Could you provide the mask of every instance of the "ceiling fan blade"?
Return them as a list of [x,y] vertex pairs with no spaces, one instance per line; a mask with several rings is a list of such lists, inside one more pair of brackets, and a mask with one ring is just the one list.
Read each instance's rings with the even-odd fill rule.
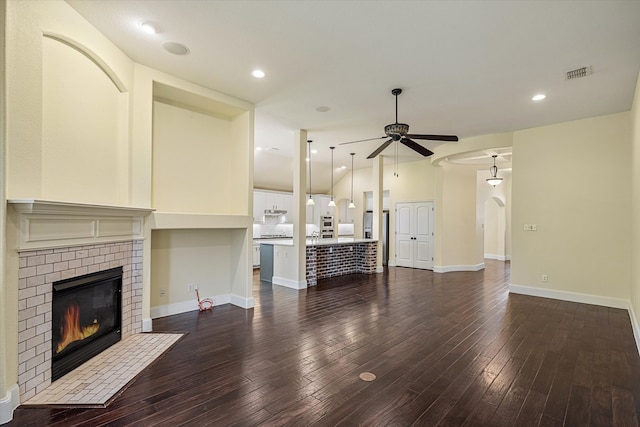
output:
[[458,141],[458,137],[454,135],[432,135],[412,134],[406,134],[405,137],[415,139],[429,140],[444,141],[454,142]]
[[343,145],[355,143],[369,141],[373,140],[377,140],[387,138],[387,136],[381,136],[383,137],[379,137],[373,138],[365,139],[353,141],[341,143],[337,144],[339,145]]
[[390,139],[386,141],[382,144],[382,145],[367,157],[367,159],[372,159],[374,158],[390,145],[393,141],[394,140]]
[[401,143],[422,155],[426,157],[433,155],[434,153],[426,148],[418,144],[410,139],[403,137],[400,141]]

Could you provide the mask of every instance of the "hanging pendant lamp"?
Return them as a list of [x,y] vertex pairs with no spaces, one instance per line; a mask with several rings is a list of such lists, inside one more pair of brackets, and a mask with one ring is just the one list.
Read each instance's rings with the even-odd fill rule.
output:
[[355,153],[350,153],[351,157],[351,170],[352,168],[351,175],[351,197],[350,202],[348,206],[349,209],[353,209],[356,207],[353,201],[353,161]]
[[335,147],[333,145],[331,148],[330,146],[331,154],[331,198],[329,204],[328,202],[328,207],[335,207],[336,205],[334,200],[333,187],[333,176],[334,172],[333,165],[333,161],[334,151]]
[[490,178],[486,179],[487,183],[495,187],[501,183],[503,179],[503,178],[497,176],[498,169],[495,163],[497,155],[492,155],[493,159],[493,166],[489,169],[491,176]]
[[308,146],[308,156],[309,162],[308,160],[309,178],[309,197],[307,201],[306,205],[310,206],[315,205],[315,203],[312,197],[311,176],[311,150],[310,148],[312,140],[307,140]]

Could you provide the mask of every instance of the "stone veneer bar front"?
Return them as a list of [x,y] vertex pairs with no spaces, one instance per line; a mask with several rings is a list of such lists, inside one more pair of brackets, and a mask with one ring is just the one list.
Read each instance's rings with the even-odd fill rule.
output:
[[372,274],[376,272],[377,251],[378,241],[356,241],[354,242],[348,242],[325,244],[321,243],[316,245],[312,244],[306,246],[306,278],[308,286],[315,286],[320,279],[356,273]]

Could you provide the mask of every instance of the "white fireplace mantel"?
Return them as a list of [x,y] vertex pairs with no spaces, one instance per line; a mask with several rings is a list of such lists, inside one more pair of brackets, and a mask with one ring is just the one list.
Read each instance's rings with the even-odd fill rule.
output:
[[8,204],[17,213],[18,237],[18,251],[45,249],[91,244],[135,240],[144,238],[144,218],[155,209],[147,208],[98,205],[31,199],[9,199]]

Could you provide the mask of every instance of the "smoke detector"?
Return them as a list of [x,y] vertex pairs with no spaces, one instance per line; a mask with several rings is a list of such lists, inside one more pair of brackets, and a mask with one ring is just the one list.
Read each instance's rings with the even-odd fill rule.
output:
[[580,78],[585,77],[590,74],[591,74],[591,67],[589,66],[586,66],[572,70],[566,72],[566,79],[568,80]]

